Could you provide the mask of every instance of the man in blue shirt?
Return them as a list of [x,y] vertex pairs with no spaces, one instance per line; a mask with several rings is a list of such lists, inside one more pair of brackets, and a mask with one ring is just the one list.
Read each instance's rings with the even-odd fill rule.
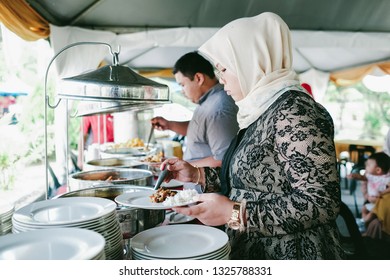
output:
[[194,103],[198,104],[194,112],[191,120],[182,122],[174,121],[169,121],[162,117],[156,117],[151,120],[151,124],[157,129],[162,130],[171,130],[181,135],[186,136],[186,148],[184,154],[183,159],[197,166],[207,166],[214,167],[221,166],[222,159],[231,141],[237,133],[239,128],[236,117],[238,109],[233,100],[223,89],[223,85],[220,85],[215,75],[213,67],[210,62],[196,52],[192,52],[184,55],[175,63],[173,70],[177,83],[182,86],[183,92],[186,97]]

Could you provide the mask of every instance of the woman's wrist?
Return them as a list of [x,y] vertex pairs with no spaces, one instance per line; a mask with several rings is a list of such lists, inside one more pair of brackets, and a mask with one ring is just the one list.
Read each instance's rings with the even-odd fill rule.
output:
[[205,185],[204,175],[204,172],[203,168],[196,166],[198,165],[192,165],[197,169],[196,172],[195,172],[192,180],[195,184],[203,186]]

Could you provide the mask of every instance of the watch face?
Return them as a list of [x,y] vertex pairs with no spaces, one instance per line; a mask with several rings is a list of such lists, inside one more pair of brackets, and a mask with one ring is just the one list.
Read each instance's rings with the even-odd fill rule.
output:
[[234,204],[230,220],[228,223],[228,225],[231,229],[236,230],[240,228],[239,216],[240,214],[240,205],[241,204],[238,203]]
[[235,221],[230,223],[229,224],[228,226],[232,229],[235,230],[239,229],[240,225],[241,224],[237,221]]

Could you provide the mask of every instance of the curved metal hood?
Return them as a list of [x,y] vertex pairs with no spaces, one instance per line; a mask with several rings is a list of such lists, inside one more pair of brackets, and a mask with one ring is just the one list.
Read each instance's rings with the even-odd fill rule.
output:
[[60,98],[77,99],[87,101],[99,101],[88,104],[83,104],[79,109],[79,115],[87,115],[100,113],[117,112],[128,110],[140,110],[160,106],[166,103],[170,103],[170,95],[168,86],[154,81],[138,74],[126,66],[114,65],[109,65],[87,73],[62,79],[60,86],[60,91],[58,94]]
[[124,101],[131,102],[144,100],[151,101],[169,101],[169,86],[155,82],[138,74],[126,66],[115,65],[113,66],[105,66],[96,70],[83,74],[62,79],[59,96],[66,98],[76,98],[106,101]]

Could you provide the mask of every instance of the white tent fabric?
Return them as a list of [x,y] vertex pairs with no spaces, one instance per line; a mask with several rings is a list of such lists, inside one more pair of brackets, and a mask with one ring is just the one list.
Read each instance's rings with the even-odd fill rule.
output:
[[[119,62],[134,68],[142,69],[149,68],[170,68],[181,55],[191,50],[195,50],[218,30],[214,28],[175,28],[138,32],[118,35],[112,32],[86,29],[75,27],[58,27],[51,25],[52,34],[50,38],[54,48],[58,50],[68,44],[79,41],[99,41],[111,44],[115,52],[120,47]],[[325,72],[331,72],[371,63],[390,59],[390,33],[335,32],[327,31],[314,31],[292,30],[292,37],[294,53],[294,69],[299,73],[304,72],[312,68]],[[76,62],[79,68],[85,59],[89,60],[98,55],[90,52],[90,46],[83,49],[79,48],[73,52],[65,54],[70,63]],[[111,56],[106,54],[105,59],[110,62]],[[98,49],[94,46],[93,53]]]
[[[390,33],[337,32],[292,30],[292,35],[294,58],[293,66],[296,71],[301,74],[301,80],[311,84],[316,100],[322,100],[326,87],[330,72],[379,61],[390,58]],[[105,42],[111,45],[114,51],[119,51],[119,63],[124,64],[136,69],[148,69],[171,68],[177,59],[187,52],[195,50],[216,32],[217,28],[175,28],[138,32],[118,35],[110,31],[93,30],[74,27],[59,27],[51,25],[51,34],[50,38],[55,53],[65,46],[75,42],[86,41]],[[75,75],[88,70],[95,69],[104,58],[110,64],[113,57],[104,46],[96,45],[92,46],[80,46],[66,52],[55,62],[61,77]]]
[[317,102],[321,103],[323,99],[328,86],[329,78],[330,74],[328,72],[324,72],[313,69],[312,69],[300,74],[299,77],[301,83],[306,83],[310,85],[312,90],[312,93],[314,98]]
[[[89,70],[97,68],[99,64],[106,56],[108,51],[107,47],[100,45],[85,46],[81,45],[70,48],[57,57],[57,59],[53,62],[56,67],[59,78],[62,78],[77,75]],[[50,27],[51,32],[50,41],[55,54],[56,54],[63,48],[73,43],[84,41],[89,42],[105,42],[110,43],[115,40],[116,36],[114,33],[107,31],[101,31],[91,30],[74,27],[59,27],[52,25]]]
[[292,38],[294,50],[294,68],[299,72],[303,72],[313,68],[327,72],[332,72],[362,65],[390,59],[390,50],[389,46],[390,40],[390,33],[374,33],[352,32],[310,31],[298,31],[292,30]]

